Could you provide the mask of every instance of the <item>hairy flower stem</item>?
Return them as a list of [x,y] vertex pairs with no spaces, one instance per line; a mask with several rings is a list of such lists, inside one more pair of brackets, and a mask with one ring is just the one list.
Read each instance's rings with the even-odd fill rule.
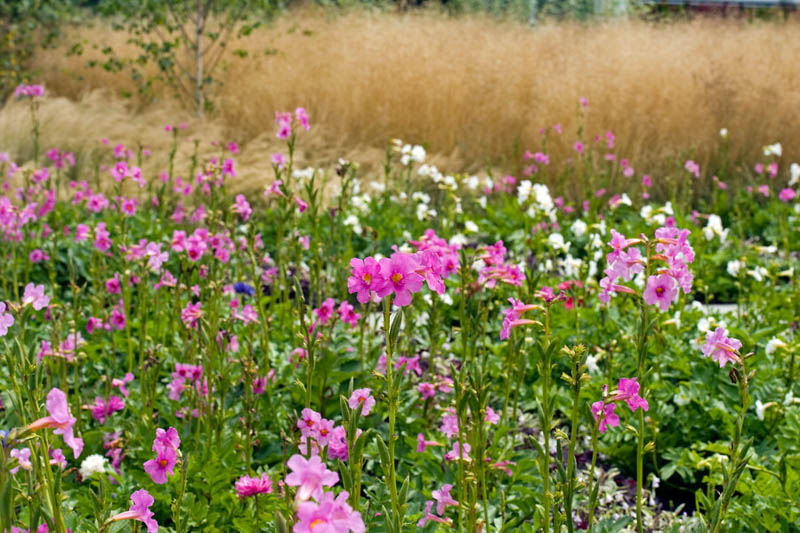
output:
[[574,533],[574,521],[572,517],[573,499],[576,484],[575,461],[575,451],[579,420],[580,422],[580,393],[582,381],[582,357],[583,353],[582,346],[578,346],[574,350],[570,352],[573,367],[571,384],[573,392],[573,403],[571,417],[571,424],[568,457],[566,494],[564,496],[567,526],[569,533]]
[[[600,417],[593,425],[592,432],[592,459],[589,473],[588,488],[589,499],[588,516],[588,533],[593,533],[594,513],[596,505],[598,489],[596,485],[594,477],[597,455],[597,445]],[[601,413],[606,405],[605,404],[602,406]]]
[[[390,315],[392,300],[392,296],[388,295],[385,300],[384,309],[384,330],[386,338],[386,373],[388,393],[389,421],[389,440],[388,445],[389,459],[388,482],[392,508],[392,521],[400,520],[400,508],[396,482],[395,463],[395,428],[397,405],[397,393],[393,381],[393,348],[392,339],[390,339]],[[400,531],[402,531],[402,524],[400,524]]]
[[544,505],[545,509],[544,524],[544,533],[550,532],[550,522],[552,513],[553,501],[550,489],[550,434],[552,423],[552,417],[549,393],[550,389],[551,368],[550,345],[550,306],[545,307],[545,332],[544,343],[542,352],[543,356],[541,363],[540,371],[543,379],[542,400],[542,427],[544,442],[543,446],[544,450],[541,466],[541,471],[544,482]]
[[[644,411],[640,408],[638,409],[637,450],[636,465],[637,475],[636,498],[636,511],[637,533],[643,533],[642,504],[643,480],[643,468],[645,429]],[[638,355],[637,378],[640,388],[640,396],[645,398],[645,384],[644,380],[646,371],[645,366],[649,328],[649,305],[643,300],[640,301],[641,309],[639,331],[636,338]],[[647,256],[646,277],[649,278],[651,274],[652,254],[652,243],[647,244]]]
[[726,477],[720,498],[714,508],[709,533],[717,533],[722,531],[725,516],[740,475],[747,463],[749,458],[748,448],[750,444],[745,444],[744,450],[740,453],[740,448],[744,419],[750,403],[749,394],[749,385],[746,366],[744,357],[740,357],[741,373],[737,372],[737,381],[742,404],[736,423],[730,448],[730,460],[731,470]]

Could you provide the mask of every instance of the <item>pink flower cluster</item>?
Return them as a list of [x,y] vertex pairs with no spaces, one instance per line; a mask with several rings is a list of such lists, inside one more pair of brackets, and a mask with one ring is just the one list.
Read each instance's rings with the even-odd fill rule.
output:
[[[310,453],[314,456],[319,455],[323,448],[327,447],[327,457],[347,461],[349,457],[345,429],[343,425],[335,426],[333,421],[322,418],[320,413],[306,407],[301,413],[301,417],[298,421],[297,426],[301,432],[301,441],[299,446],[301,453],[306,454]],[[360,434],[360,430],[356,433]]]
[[168,475],[172,475],[176,464],[180,445],[180,438],[175,428],[171,427],[166,431],[160,428],[156,429],[156,436],[152,445],[152,451],[156,453],[156,458],[144,462],[144,471],[150,475],[153,482],[157,484],[162,484],[166,483]]
[[307,459],[300,455],[293,455],[286,464],[292,472],[286,477],[285,484],[297,488],[297,520],[293,528],[293,533],[362,533],[366,530],[360,513],[353,510],[347,502],[349,495],[346,491],[342,491],[335,498],[333,492],[323,491],[324,487],[333,487],[339,480],[338,474],[329,470],[318,455],[314,455]]
[[522,286],[525,279],[525,275],[517,265],[505,262],[505,256],[507,252],[502,239],[493,245],[483,247],[480,259],[486,264],[480,269],[478,280],[478,285],[484,285],[489,288],[495,288],[497,281],[516,286]]
[[[187,236],[186,232],[181,230],[174,230],[170,246],[172,250],[179,253],[185,252],[189,260],[193,262],[199,261],[202,257],[208,253],[213,253],[214,258],[223,263],[228,263],[232,255],[236,253],[236,245],[226,232],[214,234],[210,234],[208,230],[204,228],[197,228],[191,235]],[[259,240],[255,245],[258,247]]]
[[310,130],[309,116],[304,108],[298,106],[294,113],[294,118],[291,112],[275,112],[275,123],[278,124],[278,128],[277,137],[286,140],[292,135],[292,129],[294,121],[306,130]]
[[636,378],[620,378],[617,389],[609,396],[600,401],[594,402],[591,407],[595,421],[599,423],[599,429],[600,433],[604,433],[608,426],[617,427],[620,421],[618,415],[614,413],[616,402],[625,401],[633,413],[640,407],[643,411],[648,411],[649,406],[647,400],[638,395],[640,386]]

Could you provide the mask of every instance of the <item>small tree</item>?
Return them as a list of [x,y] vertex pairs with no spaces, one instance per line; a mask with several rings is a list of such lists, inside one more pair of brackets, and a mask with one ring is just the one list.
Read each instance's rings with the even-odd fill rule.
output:
[[[102,51],[110,57],[102,66],[108,70],[117,71],[129,66],[141,92],[149,90],[155,80],[164,81],[175,90],[178,96],[192,102],[196,113],[200,116],[209,107],[208,90],[213,81],[213,75],[223,57],[230,39],[247,35],[278,9],[278,0],[104,0],[100,5],[101,12],[113,20],[115,29],[131,32],[129,43],[136,45],[141,51],[139,57],[120,59],[110,47]],[[152,64],[157,65],[157,75],[147,76],[143,67]]]

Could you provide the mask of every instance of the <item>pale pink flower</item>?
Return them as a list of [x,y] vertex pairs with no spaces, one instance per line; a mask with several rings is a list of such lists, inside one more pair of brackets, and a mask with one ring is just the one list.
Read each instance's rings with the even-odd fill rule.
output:
[[304,501],[313,498],[319,501],[322,496],[324,486],[330,487],[336,484],[339,479],[339,475],[335,472],[330,471],[322,462],[321,458],[315,455],[307,459],[300,455],[295,454],[288,460],[287,465],[292,472],[287,476],[285,481],[288,486],[298,487],[297,500]]

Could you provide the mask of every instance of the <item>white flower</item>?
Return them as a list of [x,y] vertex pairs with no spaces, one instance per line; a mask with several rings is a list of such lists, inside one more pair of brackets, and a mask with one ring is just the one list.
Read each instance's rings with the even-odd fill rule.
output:
[[559,251],[568,252],[571,243],[565,241],[563,235],[556,232],[549,234],[548,241],[550,245],[554,250]]
[[669,216],[673,216],[674,214],[673,208],[671,202],[672,201],[667,201],[662,209],[665,214]]
[[449,244],[453,246],[465,246],[468,242],[466,237],[462,234],[456,234],[451,237],[449,241]]
[[346,217],[343,222],[345,226],[350,226],[355,233],[360,234],[362,233],[362,229],[359,218],[356,215],[352,214]]
[[727,138],[728,134],[728,132],[727,128],[721,128],[719,132],[720,136],[723,138]]
[[519,185],[517,191],[517,200],[519,205],[524,204],[528,199],[532,190],[532,182],[529,180],[523,180]]
[[719,236],[721,242],[724,243],[728,234],[728,230],[723,228],[721,218],[715,214],[710,214],[708,220],[707,224],[702,230],[707,241],[713,240],[714,236]]
[[797,163],[792,163],[790,167],[790,177],[789,186],[795,185],[800,179],[800,165]]
[[105,472],[107,460],[106,458],[98,454],[92,454],[84,459],[81,464],[79,471],[82,477],[85,479],[92,477],[96,473],[101,473]]
[[771,355],[779,348],[783,348],[787,345],[780,339],[776,337],[772,337],[768,342],[765,348],[766,355]]
[[765,418],[765,410],[769,407],[770,403],[764,404],[759,400],[757,400],[755,406],[756,412],[758,419],[763,421]]
[[423,147],[419,145],[415,145],[411,151],[411,158],[416,162],[420,163],[424,162],[426,156],[426,152]]
[[567,278],[574,278],[578,276],[582,263],[581,259],[574,258],[568,253],[564,259],[559,262],[559,264],[563,272],[563,275]]
[[570,229],[575,236],[579,237],[583,236],[586,232],[587,228],[587,224],[580,219],[576,219],[570,227]]
[[587,371],[591,374],[598,374],[600,370],[597,364],[599,357],[592,355],[587,355],[586,361]]
[[444,303],[447,305],[453,305],[453,301],[452,296],[448,293],[446,292],[445,294],[441,295],[439,299]]
[[705,333],[709,331],[711,327],[711,320],[707,317],[703,316],[697,323],[697,327],[698,329],[701,333]]
[[429,204],[431,200],[431,196],[426,193],[417,191],[417,192],[412,193],[412,199],[415,199],[414,200],[425,204]]
[[472,190],[476,190],[480,183],[478,177],[473,175],[468,177],[464,179],[464,182],[468,189]]
[[370,183],[371,188],[376,191],[380,193],[381,193],[385,192],[386,188],[386,184],[379,182],[374,182],[374,181]]
[[779,142],[772,145],[764,146],[764,155],[767,156],[773,155],[777,157],[781,157],[782,153],[782,147]]
[[756,281],[761,282],[763,281],[764,277],[768,275],[767,269],[763,267],[756,267],[755,269],[749,270],[746,273],[755,279]]
[[791,390],[786,393],[783,404],[786,406],[790,406],[794,401],[793,393]]
[[453,191],[457,190],[458,185],[456,179],[451,175],[447,175],[442,181],[440,187],[449,190]]
[[485,196],[481,196],[477,201],[480,206],[484,209],[486,209],[487,201],[487,197]]
[[591,233],[589,237],[589,244],[591,248],[603,249],[605,245],[604,244],[602,239],[599,234],[595,233]]
[[732,260],[727,263],[727,267],[726,269],[729,274],[733,277],[738,277],[740,271],[744,266],[744,262],[737,260]]
[[473,233],[475,233],[479,231],[477,224],[470,220],[466,220],[464,226],[465,224],[465,231]]

